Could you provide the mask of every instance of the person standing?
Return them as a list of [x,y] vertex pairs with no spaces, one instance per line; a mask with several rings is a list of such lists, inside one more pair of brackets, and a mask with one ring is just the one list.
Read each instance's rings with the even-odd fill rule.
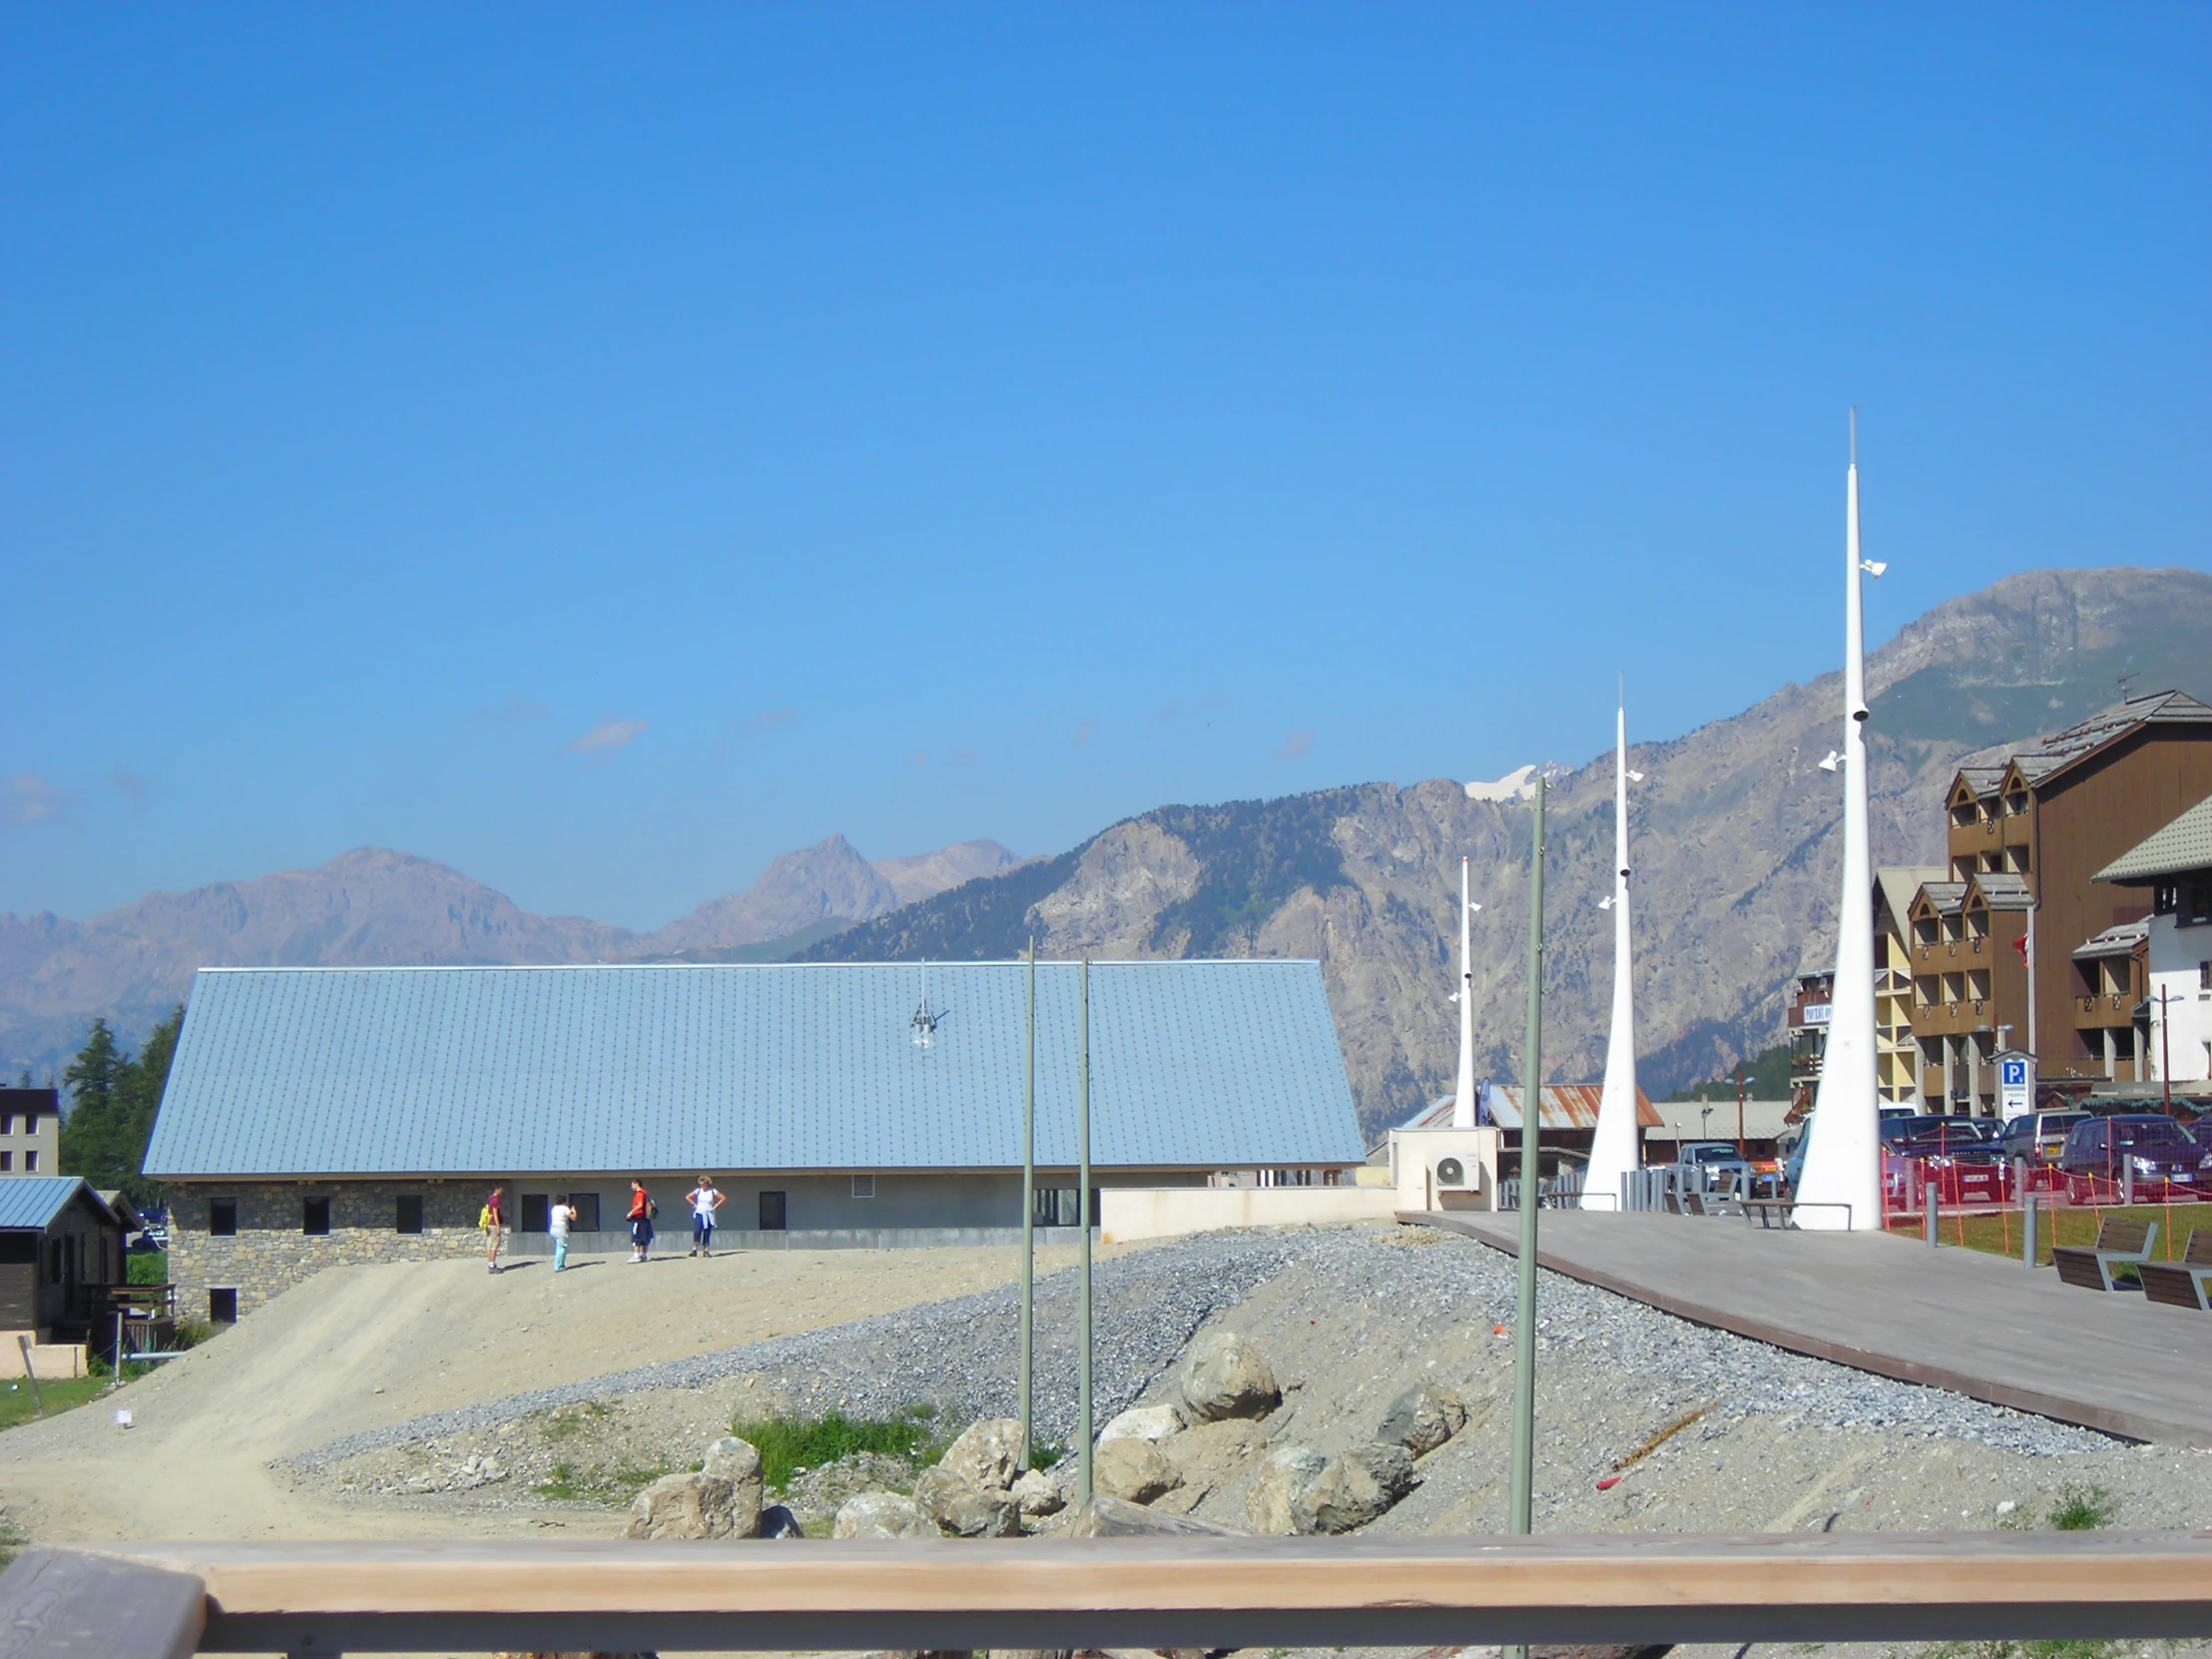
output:
[[548,1229],[552,1245],[552,1271],[556,1273],[564,1270],[572,1223],[577,1219],[577,1211],[571,1206],[568,1195],[556,1195],[549,1210]]
[[498,1258],[505,1228],[504,1201],[504,1188],[496,1184],[491,1190],[480,1214],[479,1227],[487,1236],[487,1270],[495,1274],[499,1271]]
[[693,1216],[693,1238],[692,1257],[712,1257],[711,1247],[716,1225],[716,1212],[726,1200],[724,1195],[714,1187],[711,1176],[702,1173],[696,1187],[688,1197]]
[[633,1195],[628,1217],[633,1247],[632,1265],[642,1264],[647,1261],[654,1236],[653,1220],[658,1208],[647,1192],[641,1181],[634,1179],[631,1184]]

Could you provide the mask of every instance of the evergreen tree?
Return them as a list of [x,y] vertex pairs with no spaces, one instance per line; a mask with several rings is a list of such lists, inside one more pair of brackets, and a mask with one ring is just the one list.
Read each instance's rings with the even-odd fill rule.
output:
[[86,1044],[64,1073],[64,1084],[71,1092],[72,1106],[61,1130],[62,1173],[80,1175],[98,1190],[121,1189],[141,1208],[159,1208],[165,1201],[165,1187],[142,1176],[144,1159],[174,1053],[183,1015],[181,1006],[156,1026],[136,1059],[122,1050],[104,1019],[96,1019]]

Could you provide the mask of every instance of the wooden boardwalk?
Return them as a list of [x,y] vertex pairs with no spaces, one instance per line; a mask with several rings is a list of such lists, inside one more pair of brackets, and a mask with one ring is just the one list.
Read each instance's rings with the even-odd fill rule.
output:
[[[1694,1321],[1804,1354],[2143,1441],[2212,1447],[2212,1316],[2147,1303],[2139,1293],[2106,1294],[2061,1287],[2054,1272],[1960,1248],[1935,1250],[1886,1235],[1767,1231],[1734,1220],[1543,1211],[1537,1257],[1542,1266]],[[1518,1217],[1514,1214],[1399,1212],[1399,1221],[1464,1233],[1508,1254],[1517,1254]]]

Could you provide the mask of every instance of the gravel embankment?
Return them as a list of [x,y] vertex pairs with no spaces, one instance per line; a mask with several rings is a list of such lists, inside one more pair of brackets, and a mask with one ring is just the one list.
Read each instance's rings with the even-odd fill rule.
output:
[[[1270,1319],[1285,1329],[1329,1330],[1351,1364],[1367,1353],[1419,1351],[1513,1320],[1513,1262],[1480,1245],[1426,1235],[1426,1248],[1402,1248],[1413,1236],[1365,1229],[1210,1235],[1101,1263],[1094,1270],[1094,1419],[1101,1423],[1151,1388],[1200,1325],[1243,1302],[1255,1288],[1294,1269],[1300,1282],[1271,1298]],[[302,1469],[321,1468],[366,1451],[478,1431],[559,1406],[659,1389],[696,1389],[755,1375],[796,1407],[875,1417],[924,1400],[957,1417],[1010,1413],[1014,1403],[1017,1292],[1006,1289],[477,1405],[330,1442],[292,1461]],[[2106,1436],[1935,1389],[1906,1384],[1691,1324],[1649,1307],[1547,1272],[1541,1276],[1540,1364],[1560,1385],[1592,1366],[1728,1418],[1766,1412],[1813,1428],[1869,1428],[1970,1441],[2040,1457],[2113,1445]],[[1040,1434],[1063,1441],[1073,1433],[1077,1410],[1074,1348],[1078,1280],[1071,1270],[1039,1280],[1036,1410]]]
[[[300,1469],[318,1469],[366,1451],[495,1428],[504,1422],[567,1405],[662,1389],[699,1389],[751,1375],[769,1380],[795,1407],[878,1418],[916,1401],[934,1404],[949,1417],[1006,1414],[1014,1410],[1019,1289],[1010,1287],[789,1337],[498,1399],[331,1441],[289,1461]],[[1295,1234],[1210,1235],[1094,1265],[1094,1400],[1099,1422],[1131,1403],[1174,1360],[1196,1329],[1286,1267],[1307,1236]],[[1074,1351],[1079,1311],[1079,1273],[1067,1269],[1037,1281],[1035,1408],[1040,1435],[1065,1439],[1079,1413]]]

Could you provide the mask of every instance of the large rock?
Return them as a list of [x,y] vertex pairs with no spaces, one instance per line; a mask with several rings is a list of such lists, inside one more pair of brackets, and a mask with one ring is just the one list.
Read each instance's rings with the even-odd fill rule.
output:
[[1093,1454],[1093,1489],[1127,1502],[1145,1505],[1184,1483],[1180,1472],[1148,1438],[1128,1437],[1100,1444]]
[[1135,1438],[1156,1443],[1177,1433],[1186,1426],[1187,1419],[1181,1407],[1172,1402],[1134,1407],[1124,1411],[1108,1422],[1098,1435],[1098,1445],[1128,1438]]
[[1462,1398],[1453,1390],[1434,1384],[1421,1384],[1405,1390],[1385,1410],[1377,1434],[1378,1440],[1401,1445],[1415,1458],[1437,1448],[1464,1427],[1468,1413]]
[[724,1436],[708,1445],[701,1472],[705,1477],[729,1481],[732,1488],[733,1536],[758,1536],[765,1493],[761,1454],[752,1443],[734,1436]]
[[1410,1455],[1400,1444],[1376,1442],[1332,1457],[1310,1446],[1281,1446],[1264,1460],[1257,1480],[1248,1495],[1248,1514],[1258,1532],[1277,1534],[1343,1533],[1372,1521],[1391,1507],[1417,1484]]
[[1042,1471],[1030,1470],[1018,1476],[1009,1490],[1023,1517],[1040,1517],[1053,1514],[1065,1507],[1066,1497],[1058,1483]]
[[1020,1472],[1021,1428],[1018,1418],[983,1419],[971,1424],[952,1443],[939,1460],[938,1466],[973,1486],[984,1489],[1008,1489]]
[[998,1537],[1019,1534],[1019,1508],[1007,1489],[1000,1487],[978,1487],[941,1465],[923,1471],[914,1484],[913,1500],[942,1532],[961,1537]]
[[667,1475],[641,1491],[634,1501],[625,1536],[634,1539],[701,1539],[756,1534],[759,1514],[757,1499],[742,1533],[738,1532],[732,1482],[698,1472]]
[[890,1538],[942,1536],[939,1528],[913,1499],[893,1492],[872,1491],[855,1494],[836,1511],[831,1532],[833,1538]]
[[1230,1417],[1257,1417],[1266,1415],[1280,1403],[1281,1393],[1272,1371],[1257,1349],[1233,1332],[1216,1331],[1201,1334],[1190,1346],[1180,1367],[1178,1382],[1184,1404],[1193,1420],[1204,1422]]

